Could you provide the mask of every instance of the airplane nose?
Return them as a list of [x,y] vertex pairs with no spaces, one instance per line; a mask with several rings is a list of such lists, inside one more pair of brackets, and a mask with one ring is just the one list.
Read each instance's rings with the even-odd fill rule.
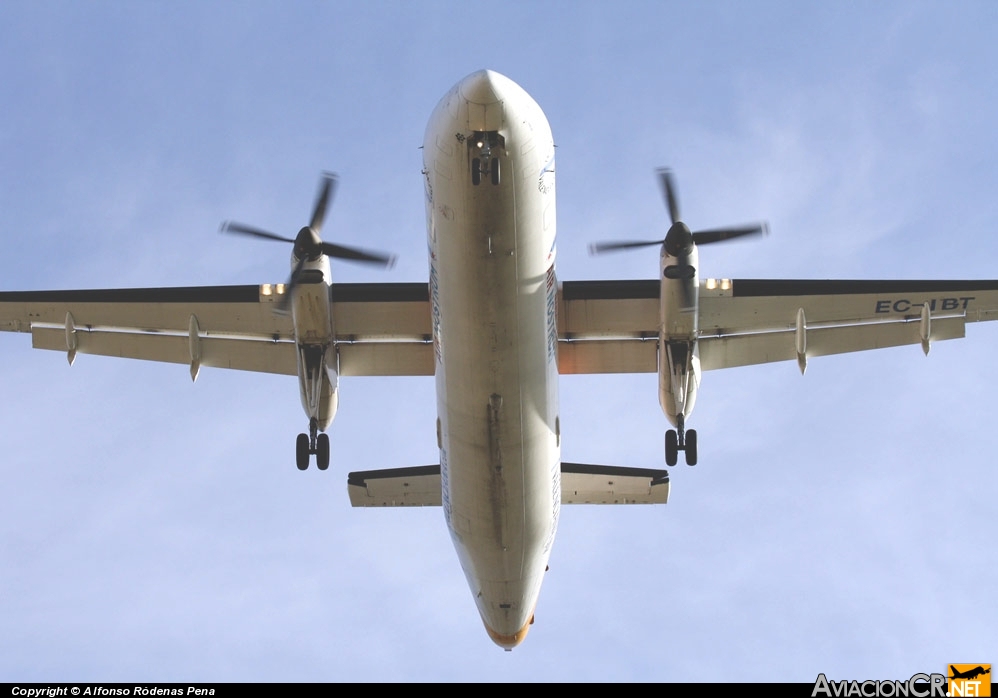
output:
[[460,93],[464,99],[474,104],[487,105],[501,101],[500,90],[500,84],[504,77],[492,70],[482,70],[468,76],[461,82]]
[[487,633],[494,643],[499,646],[508,651],[522,643],[526,636],[533,621],[533,615],[531,619],[518,631],[512,634],[504,634],[496,631],[486,623],[484,623]]

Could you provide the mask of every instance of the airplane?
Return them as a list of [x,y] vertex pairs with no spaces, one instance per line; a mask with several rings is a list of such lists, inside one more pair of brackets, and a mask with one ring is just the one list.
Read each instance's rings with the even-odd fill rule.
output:
[[660,247],[658,274],[650,280],[560,282],[556,276],[555,149],[550,127],[541,107],[515,82],[493,71],[481,70],[462,79],[442,97],[429,119],[422,148],[429,265],[428,283],[333,283],[330,258],[392,266],[392,255],[325,242],[319,237],[337,179],[324,175],[310,220],[293,239],[241,223],[225,222],[223,232],[292,244],[290,277],[284,284],[0,293],[0,330],[31,333],[33,347],[65,352],[70,364],[82,353],[186,364],[194,381],[202,366],[295,375],[309,429],[296,437],[295,458],[299,470],[330,467],[329,427],[337,412],[340,379],[355,376],[434,376],[437,399],[438,464],[348,473],[348,492],[352,506],[440,506],[488,637],[508,651],[522,642],[531,626],[563,503],[667,503],[670,485],[669,470],[562,462],[558,388],[560,375],[596,373],[658,373],[660,405],[672,428],[665,431],[664,461],[673,467],[682,451],[688,466],[697,464],[697,432],[687,428],[704,371],[779,361],[796,361],[802,374],[813,357],[908,344],[919,345],[927,355],[932,341],[964,337],[966,323],[998,319],[998,281],[856,281],[699,278],[698,246],[765,234],[764,223],[693,232],[681,218],[672,173],[658,172],[671,224],[664,239],[599,243],[591,251],[601,253],[651,246]]
[[950,669],[953,674],[947,678],[954,679],[975,679],[983,675],[990,673],[990,667],[986,669],[981,665],[963,672],[958,671],[953,665],[950,665]]

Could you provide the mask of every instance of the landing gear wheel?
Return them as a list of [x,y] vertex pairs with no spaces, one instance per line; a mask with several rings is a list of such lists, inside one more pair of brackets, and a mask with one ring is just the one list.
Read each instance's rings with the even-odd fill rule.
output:
[[666,464],[669,466],[674,466],[678,461],[678,433],[674,430],[668,430],[665,435],[665,454]]
[[308,469],[310,458],[310,450],[309,435],[302,433],[297,436],[296,447],[296,461],[298,469],[303,471]]
[[500,160],[497,158],[493,158],[491,165],[491,178],[492,184],[496,186],[500,184]]
[[697,463],[697,434],[696,430],[687,430],[685,434],[685,455],[687,466],[695,466]]
[[480,185],[481,179],[481,160],[478,158],[473,158],[472,161],[471,173],[472,177],[472,184],[476,186]]
[[316,460],[318,469],[323,471],[328,468],[330,459],[330,447],[328,434],[324,433],[320,433],[317,437],[316,448]]

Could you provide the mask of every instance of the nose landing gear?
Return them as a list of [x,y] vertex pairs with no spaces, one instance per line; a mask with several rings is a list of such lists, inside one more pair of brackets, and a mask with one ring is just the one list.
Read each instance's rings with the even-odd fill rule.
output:
[[471,163],[472,184],[476,186],[480,185],[484,177],[490,179],[493,186],[499,186],[501,179],[499,152],[493,154],[493,148],[500,150],[504,147],[504,138],[497,132],[474,132],[468,140],[469,147],[473,152]]
[[665,456],[667,466],[674,466],[678,461],[678,450],[684,451],[687,465],[694,467],[697,463],[697,430],[684,430],[684,414],[679,414],[677,418],[677,430],[668,430],[665,435]]
[[311,454],[316,454],[316,464],[319,470],[325,470],[329,467],[330,453],[329,438],[327,433],[318,433],[317,420],[313,417],[310,421],[310,434],[300,433],[297,438],[296,445],[296,462],[298,469],[303,471],[308,469]]

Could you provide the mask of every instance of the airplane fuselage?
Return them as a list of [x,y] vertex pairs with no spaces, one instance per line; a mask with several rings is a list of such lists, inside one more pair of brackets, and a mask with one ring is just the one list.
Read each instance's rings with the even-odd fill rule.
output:
[[480,71],[465,78],[441,99],[427,126],[423,147],[440,458],[444,515],[478,609],[493,641],[508,648],[523,640],[531,621],[557,525],[560,503],[560,462],[556,312],[554,147],[549,124],[537,104],[517,84],[491,71]]

